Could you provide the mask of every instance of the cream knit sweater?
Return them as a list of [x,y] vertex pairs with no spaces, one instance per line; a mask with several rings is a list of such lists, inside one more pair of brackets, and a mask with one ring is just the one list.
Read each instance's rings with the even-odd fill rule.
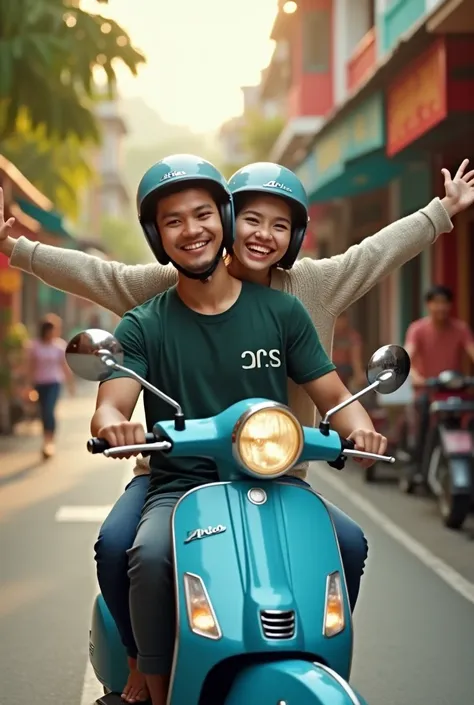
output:
[[[384,228],[376,234],[349,248],[345,253],[322,260],[304,258],[298,261],[290,271],[274,270],[271,283],[272,287],[294,295],[300,299],[310,314],[326,352],[331,356],[335,319],[347,308],[387,276],[434,242],[440,234],[451,231],[453,226],[449,216],[439,199],[435,198],[424,208]],[[177,271],[171,266],[163,266],[154,263],[143,265],[128,265],[106,261],[77,251],[57,248],[30,241],[21,236],[15,245],[11,258],[11,265],[33,274],[49,285],[92,301],[121,316],[128,310],[144,302],[175,284],[177,280]],[[291,408],[303,425],[314,426],[316,421],[315,406],[304,391],[289,380],[289,399]],[[302,466],[293,470],[296,475],[305,476],[307,467]],[[138,461],[136,471],[143,471],[143,461]]]

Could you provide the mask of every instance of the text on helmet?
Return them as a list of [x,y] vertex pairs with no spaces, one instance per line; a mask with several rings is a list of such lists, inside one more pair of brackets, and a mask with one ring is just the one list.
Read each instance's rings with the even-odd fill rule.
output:
[[265,187],[278,188],[288,192],[292,192],[292,189],[286,186],[282,183],[272,180],[262,185]]
[[160,181],[162,181],[181,176],[186,175],[186,171],[173,171],[165,174],[161,177]]

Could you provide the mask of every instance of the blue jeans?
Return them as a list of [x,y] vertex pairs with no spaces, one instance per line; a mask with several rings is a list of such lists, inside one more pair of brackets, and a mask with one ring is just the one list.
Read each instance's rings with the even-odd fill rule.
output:
[[98,539],[94,547],[98,581],[103,597],[115,622],[128,655],[133,658],[137,658],[137,649],[131,625],[129,602],[130,581],[128,575],[128,559],[127,552],[134,542],[149,486],[150,475],[141,475],[133,478],[117,501],[101,527]]
[[55,410],[61,389],[61,385],[58,383],[47,383],[43,384],[37,384],[36,389],[39,398],[38,400],[40,408],[42,422],[44,431],[53,433],[56,429]]
[[[123,643],[129,656],[133,658],[137,658],[137,648],[133,634],[130,617],[129,600],[130,581],[128,575],[128,561],[127,552],[133,545],[148,490],[150,475],[137,476],[130,482],[102,525],[95,547],[95,556],[99,586],[105,601],[115,621]],[[332,517],[338,539],[345,572],[351,609],[353,612],[358,597],[361,580],[368,552],[368,545],[361,528],[343,512],[328,501],[324,500]],[[288,477],[284,480],[306,484],[302,480]]]

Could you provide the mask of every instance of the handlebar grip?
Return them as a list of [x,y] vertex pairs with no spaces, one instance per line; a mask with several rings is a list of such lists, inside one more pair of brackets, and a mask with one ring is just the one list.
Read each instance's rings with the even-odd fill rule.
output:
[[342,450],[354,450],[355,448],[355,442],[352,440],[341,437],[341,442]]
[[[89,439],[87,443],[87,449],[89,453],[93,454],[97,454],[102,453],[106,450],[110,448],[110,444],[104,439],[95,437]],[[145,434],[146,443],[151,443],[156,441],[156,438],[154,434],[150,432]]]
[[328,463],[328,465],[338,470],[344,469],[346,460],[344,456],[344,450],[355,450],[355,444],[353,440],[347,439],[341,436],[340,438],[341,444],[341,453],[339,457],[334,461]]

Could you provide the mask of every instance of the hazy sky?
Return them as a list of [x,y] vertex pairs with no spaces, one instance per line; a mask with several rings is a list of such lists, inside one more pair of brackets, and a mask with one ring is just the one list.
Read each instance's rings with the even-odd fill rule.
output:
[[84,9],[91,9],[117,21],[128,31],[133,43],[147,55],[148,61],[136,79],[124,70],[120,72],[120,91],[127,96],[141,96],[168,121],[188,125],[197,131],[214,129],[227,119],[240,113],[242,107],[240,86],[258,84],[261,69],[268,65],[274,44],[268,39],[277,7],[277,0],[110,0],[109,6],[102,7],[91,0],[83,0],[81,4]]

